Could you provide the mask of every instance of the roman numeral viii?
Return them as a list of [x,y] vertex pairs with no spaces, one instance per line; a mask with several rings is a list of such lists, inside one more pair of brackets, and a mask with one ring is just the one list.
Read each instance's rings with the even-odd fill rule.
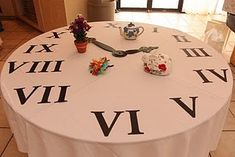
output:
[[17,70],[25,66],[26,65],[30,65],[29,69],[25,72],[28,73],[36,73],[36,72],[40,73],[45,72],[49,72],[49,69],[51,69],[50,72],[61,72],[61,66],[64,61],[65,60],[58,60],[56,61],[36,61],[28,62],[24,62],[18,65],[16,65],[16,61],[12,62],[8,62],[9,64],[9,74],[13,73]]

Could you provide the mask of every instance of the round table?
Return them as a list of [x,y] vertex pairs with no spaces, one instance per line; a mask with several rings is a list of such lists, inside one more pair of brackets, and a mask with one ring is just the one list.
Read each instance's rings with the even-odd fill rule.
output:
[[[1,88],[4,100],[4,105],[11,129],[15,136],[19,150],[28,153],[30,157],[63,157],[67,156],[80,157],[97,156],[128,157],[132,156],[139,157],[145,156],[152,157],[207,157],[210,151],[216,148],[225,119],[232,91],[233,78],[229,66],[220,54],[206,44],[187,34],[176,30],[148,24],[134,23],[138,26],[143,26],[146,31],[135,40],[125,40],[119,33],[118,27],[124,27],[129,23],[112,21],[89,23],[92,27],[88,33],[88,37],[94,37],[98,40],[118,50],[138,49],[143,46],[158,46],[157,51],[168,55],[172,60],[172,72],[166,76],[151,75],[144,71],[142,59],[143,52],[132,54],[119,58],[91,43],[88,44],[87,52],[83,54],[78,54],[73,42],[74,38],[66,26],[43,34],[27,42],[17,49],[6,61],[1,73]],[[93,58],[107,57],[114,66],[106,70],[103,74],[96,76],[91,75],[88,68]]]

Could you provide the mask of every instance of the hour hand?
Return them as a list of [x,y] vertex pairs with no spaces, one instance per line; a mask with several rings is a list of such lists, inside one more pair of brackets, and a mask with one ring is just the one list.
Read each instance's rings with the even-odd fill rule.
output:
[[96,39],[97,38],[89,37],[88,39],[88,43],[93,43]]
[[104,50],[111,52],[115,51],[115,49],[110,46],[96,40],[96,38],[88,38],[88,42],[91,43],[92,43],[101,48]]
[[149,47],[140,47],[139,50],[143,52],[148,53],[155,49],[158,49],[160,47],[156,46],[151,46]]

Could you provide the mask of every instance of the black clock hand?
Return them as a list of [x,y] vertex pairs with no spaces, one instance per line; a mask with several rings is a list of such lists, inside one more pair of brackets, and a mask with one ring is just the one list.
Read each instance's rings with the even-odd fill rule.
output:
[[123,57],[127,55],[128,54],[124,51],[118,50],[116,50],[110,46],[107,45],[103,43],[98,41],[94,38],[88,38],[88,41],[103,49],[107,51],[112,52],[112,55],[116,57]]
[[107,45],[103,43],[98,41],[94,38],[89,38],[89,41],[96,45],[97,46],[107,51],[111,52],[116,51],[115,49],[110,46]]
[[112,52],[112,55],[116,57],[123,57],[127,55],[128,54],[134,54],[142,51],[143,52],[148,53],[153,50],[159,48],[157,47],[151,47],[153,46],[147,47],[141,47],[138,49],[133,49],[124,51],[122,50],[116,50],[112,47],[96,40],[95,38],[88,38],[88,42],[90,42],[103,49],[107,51]]

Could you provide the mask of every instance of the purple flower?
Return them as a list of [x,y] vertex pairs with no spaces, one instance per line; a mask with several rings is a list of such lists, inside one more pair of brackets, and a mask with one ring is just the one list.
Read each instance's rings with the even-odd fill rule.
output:
[[87,33],[85,32],[89,31],[89,30],[91,27],[87,22],[83,16],[82,15],[78,15],[76,19],[70,24],[69,29],[71,32],[72,33],[73,33],[76,40],[77,41],[79,42],[87,40],[86,39],[86,35]]

